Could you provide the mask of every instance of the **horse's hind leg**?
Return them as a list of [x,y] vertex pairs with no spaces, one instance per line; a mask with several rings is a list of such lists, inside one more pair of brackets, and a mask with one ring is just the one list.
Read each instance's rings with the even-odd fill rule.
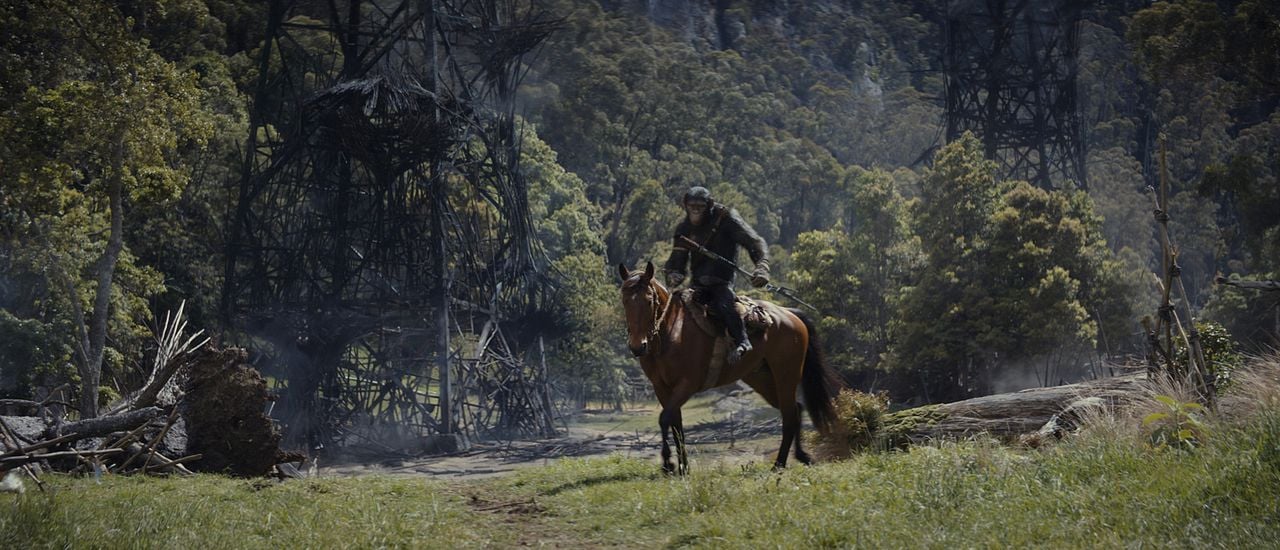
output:
[[[801,446],[801,440],[804,438],[798,434],[797,435],[794,442],[795,448],[794,452],[797,460],[801,463],[807,465],[812,464],[812,460],[808,453],[803,450]],[[800,404],[796,404],[796,417],[802,417],[802,408]]]
[[796,444],[797,459],[804,463],[808,464],[808,455],[800,450],[798,434],[800,430],[800,419],[799,408],[794,392],[785,392],[779,391],[777,378],[768,366],[742,379],[771,405],[781,412],[783,427],[783,437],[778,455],[775,460],[775,468],[780,469],[785,467],[792,443]]
[[793,395],[781,394],[779,397],[783,428],[783,436],[779,451],[775,460],[774,469],[780,469],[785,468],[791,445],[795,443],[797,447],[797,458],[804,462],[800,457],[799,441],[800,423],[799,407]]
[[782,415],[783,436],[779,451],[775,461],[775,468],[784,468],[793,442],[796,446],[797,459],[806,463],[807,455],[800,447],[799,439],[801,428],[800,409],[797,402],[797,391],[800,385],[807,347],[808,339],[802,327],[800,331],[783,332],[777,333],[776,345],[767,350],[766,361],[770,366],[777,399],[776,406]]

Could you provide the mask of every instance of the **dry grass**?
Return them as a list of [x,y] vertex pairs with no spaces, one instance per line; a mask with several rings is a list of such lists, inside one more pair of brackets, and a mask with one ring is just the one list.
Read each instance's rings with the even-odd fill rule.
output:
[[[1177,404],[1197,403],[1198,397],[1190,383],[1155,375],[1142,384],[1142,390],[1129,401],[1118,406],[1111,404],[1079,411],[1080,436],[1132,440],[1150,436],[1150,426],[1144,426],[1143,420],[1154,414],[1168,412],[1171,406],[1160,398],[1170,398]],[[1252,421],[1261,413],[1280,409],[1280,353],[1250,357],[1231,373],[1232,384],[1220,393],[1216,412],[1207,410],[1192,413],[1197,421],[1203,422],[1207,429],[1213,430],[1235,426]]]

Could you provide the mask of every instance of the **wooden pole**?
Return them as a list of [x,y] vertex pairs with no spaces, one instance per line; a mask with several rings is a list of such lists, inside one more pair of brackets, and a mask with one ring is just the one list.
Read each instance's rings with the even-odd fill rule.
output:
[[[1180,277],[1181,269],[1177,262],[1178,251],[1172,242],[1168,228],[1168,180],[1165,141],[1161,134],[1159,144],[1159,174],[1160,188],[1153,211],[1158,224],[1162,253],[1162,273],[1159,279],[1162,297],[1157,322],[1157,334],[1160,327],[1164,329],[1164,343],[1154,342],[1158,352],[1164,356],[1167,371],[1169,375],[1185,381],[1193,386],[1205,404],[1212,408],[1216,405],[1216,393],[1208,366],[1205,360],[1189,299]],[[1191,327],[1189,331],[1184,328],[1172,300],[1172,292],[1176,284]],[[1175,333],[1182,340],[1187,350],[1187,364],[1184,372],[1176,362],[1174,340]]]

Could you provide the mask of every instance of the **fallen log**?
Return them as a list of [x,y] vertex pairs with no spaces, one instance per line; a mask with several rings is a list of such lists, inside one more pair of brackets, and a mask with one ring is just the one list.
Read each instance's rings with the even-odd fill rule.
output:
[[980,397],[957,402],[924,406],[890,413],[884,416],[880,434],[890,446],[899,447],[934,439],[956,439],[984,433],[1001,439],[1012,440],[1024,435],[1035,434],[1055,422],[1060,430],[1070,425],[1062,417],[1062,413],[1080,408],[1071,406],[1077,403],[1094,407],[1121,407],[1139,395],[1147,378],[1145,372],[1054,387],[1028,389],[1016,392]]
[[22,399],[0,399],[0,408],[16,408],[34,411],[38,410],[42,405],[40,402]]
[[1245,289],[1269,291],[1280,291],[1280,281],[1262,280],[1263,281],[1245,280],[1234,280],[1219,276],[1215,280],[1216,283]]
[[52,439],[68,433],[77,433],[82,438],[102,436],[116,432],[132,430],[164,414],[163,410],[158,407],[149,407],[115,415],[98,417],[51,426],[45,430],[42,439]]
[[102,450],[62,451],[21,456],[13,456],[0,459],[0,463],[7,464],[22,464],[50,459],[49,458],[103,456],[124,452],[120,449],[104,449]]
[[[179,391],[153,391],[161,382],[150,383],[137,399],[122,403],[113,414],[65,423],[43,416],[0,416],[0,472],[20,464],[74,456],[109,471],[174,470],[188,474],[187,463],[194,470],[230,473],[245,476],[269,475],[278,462],[301,459],[301,455],[279,450],[280,435],[271,418],[263,412],[270,398],[265,379],[248,363],[246,350],[205,348],[182,359],[189,375],[183,373]],[[154,406],[129,410],[129,406],[156,400],[155,395],[170,395],[174,396],[173,406],[165,409]],[[163,370],[155,379],[178,386],[169,369]],[[33,408],[49,402],[24,401],[5,403],[16,407]],[[67,469],[68,460],[57,460],[54,469]],[[167,421],[159,421],[167,413]]]

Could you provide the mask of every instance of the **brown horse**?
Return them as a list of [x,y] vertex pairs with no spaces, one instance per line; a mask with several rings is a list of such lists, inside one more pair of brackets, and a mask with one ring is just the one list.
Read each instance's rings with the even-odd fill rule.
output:
[[[799,437],[801,421],[796,389],[801,389],[812,421],[819,430],[825,430],[834,414],[831,402],[838,383],[833,373],[824,365],[812,323],[799,311],[780,307],[764,301],[756,302],[770,312],[773,320],[762,333],[752,337],[753,349],[734,364],[725,365],[716,375],[711,369],[715,340],[691,319],[692,313],[682,300],[674,299],[666,287],[654,279],[654,265],[649,261],[644,271],[630,271],[621,263],[618,270],[622,278],[621,295],[628,326],[628,347],[639,360],[662,406],[659,421],[662,437],[663,470],[687,474],[688,466],[680,408],[695,394],[702,390],[742,380],[781,412],[783,428],[782,442],[775,460],[775,468],[785,468],[790,447],[794,442],[796,459],[808,465],[810,457],[802,450]],[[669,430],[676,445],[678,469],[672,465],[668,437]]]

